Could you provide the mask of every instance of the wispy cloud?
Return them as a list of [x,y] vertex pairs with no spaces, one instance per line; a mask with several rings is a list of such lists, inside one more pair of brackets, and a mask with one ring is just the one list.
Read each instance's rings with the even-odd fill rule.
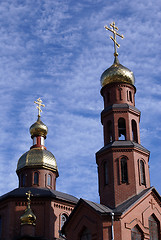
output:
[[[87,198],[94,201],[98,201],[97,178],[97,170],[95,160],[95,152],[103,146],[103,133],[100,121],[100,113],[103,108],[103,101],[99,93],[100,89],[100,77],[103,71],[113,63],[113,47],[110,41],[108,32],[104,30],[104,25],[109,25],[114,19],[119,27],[121,33],[125,35],[125,40],[120,40],[119,59],[122,64],[132,70],[135,74],[137,91],[136,98],[136,106],[142,111],[141,126],[141,139],[143,145],[151,150],[151,156],[154,157],[151,161],[152,166],[150,170],[153,185],[157,184],[160,172],[156,172],[160,163],[160,153],[158,149],[160,142],[160,127],[161,111],[159,107],[161,103],[160,88],[160,76],[161,72],[160,63],[160,37],[161,5],[159,1],[146,0],[146,4],[138,0],[134,2],[130,1],[90,1],[54,1],[50,0],[22,1],[24,2],[6,0],[0,2],[0,107],[1,111],[0,118],[0,129],[1,133],[0,146],[0,193],[2,194],[17,186],[17,178],[15,170],[18,159],[24,152],[29,150],[32,143],[28,129],[38,116],[33,103],[36,98],[41,97],[46,105],[42,115],[42,119],[49,129],[46,146],[56,157],[60,174],[57,184],[57,189],[80,197]],[[160,193],[161,187],[157,186]]]

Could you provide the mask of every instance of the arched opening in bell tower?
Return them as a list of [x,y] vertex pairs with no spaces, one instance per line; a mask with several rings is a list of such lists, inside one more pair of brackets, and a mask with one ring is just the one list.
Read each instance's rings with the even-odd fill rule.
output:
[[132,123],[132,140],[137,143],[138,143],[138,139],[137,130],[137,125],[135,120],[133,118]]
[[119,139],[117,140],[126,140],[126,126],[125,119],[123,118],[119,118],[118,123],[118,137]]
[[112,142],[113,138],[112,140],[112,122],[109,120],[107,123],[107,143],[108,143]]
[[140,177],[141,183],[142,185],[146,185],[145,176],[145,166],[143,160],[140,160]]
[[108,167],[108,165],[107,161],[105,162],[104,163],[104,185],[108,185],[109,181]]
[[127,158],[126,157],[122,157],[121,160],[121,182],[124,183],[128,183],[128,175],[127,162]]

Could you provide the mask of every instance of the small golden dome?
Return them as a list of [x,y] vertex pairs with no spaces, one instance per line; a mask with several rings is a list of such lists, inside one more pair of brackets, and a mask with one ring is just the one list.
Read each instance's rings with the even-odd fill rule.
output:
[[30,133],[32,138],[35,136],[41,136],[45,138],[46,138],[46,137],[48,130],[47,126],[40,120],[40,116],[38,116],[38,118],[36,122],[30,127]]
[[113,65],[111,67],[104,71],[102,75],[100,80],[101,82],[101,86],[103,87],[108,84],[117,82],[124,83],[128,83],[132,85],[136,84],[135,83],[135,80],[133,72],[127,68],[120,64],[118,59],[116,55],[115,58]]
[[57,172],[56,173],[58,177],[58,169],[55,157],[54,156],[52,153],[45,149],[39,148],[32,148],[27,152],[25,153],[19,158],[17,166],[17,172],[23,168],[31,168],[35,167],[44,168]]
[[28,205],[23,215],[20,217],[21,225],[26,225],[24,224],[31,225],[37,225],[35,224],[36,220],[36,217],[32,211],[30,207],[30,205]]

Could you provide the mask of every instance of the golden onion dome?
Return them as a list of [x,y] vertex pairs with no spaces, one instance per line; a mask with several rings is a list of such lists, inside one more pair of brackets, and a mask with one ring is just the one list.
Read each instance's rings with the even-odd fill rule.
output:
[[103,73],[100,80],[101,82],[101,86],[103,87],[108,84],[113,83],[119,82],[122,83],[127,83],[133,85],[135,84],[135,80],[133,72],[127,68],[120,64],[118,59],[116,55],[115,58],[113,65],[109,68],[103,72]]
[[30,206],[29,204],[25,211],[23,215],[20,217],[21,225],[26,225],[24,224],[31,225],[35,225],[36,219],[36,217],[32,211],[30,207]]
[[38,116],[38,118],[36,122],[30,127],[30,133],[32,138],[35,136],[41,136],[45,138],[46,138],[46,137],[48,130],[47,126],[40,120],[40,116]]
[[56,172],[58,178],[58,169],[57,165],[56,160],[53,154],[47,150],[42,148],[31,148],[28,152],[24,153],[19,159],[18,161],[17,168],[16,172],[24,168],[31,168],[35,167],[48,169],[53,171]]

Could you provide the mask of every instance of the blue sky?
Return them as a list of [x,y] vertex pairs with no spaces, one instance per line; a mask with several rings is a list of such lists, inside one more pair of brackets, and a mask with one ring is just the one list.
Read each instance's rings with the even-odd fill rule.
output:
[[143,1],[137,0],[133,1],[123,0],[110,1],[92,0],[13,0],[0,0],[0,7],[0,130],[1,134],[0,143],[0,195],[18,187],[18,180],[15,172],[18,159],[24,152],[28,151],[32,143],[29,132],[29,128],[37,119],[37,111],[33,101],[40,97],[46,106],[42,114],[42,121],[50,128],[46,141],[46,148],[56,156],[60,176],[57,181],[57,190],[90,200],[99,201],[98,193],[97,170],[95,159],[95,154],[103,145],[103,131],[100,121],[100,114],[103,108],[103,102],[100,92],[100,77],[103,71],[113,64],[113,42],[108,38],[110,34],[104,29],[104,25],[109,25],[114,20],[125,38],[117,40],[121,45],[119,52],[120,63],[132,70],[135,76],[137,89],[136,98],[136,107],[142,112],[140,125],[141,135],[141,144],[151,151],[150,166],[151,184],[161,193],[160,179],[161,163],[160,157],[161,149],[161,46],[161,30],[160,26],[161,18],[161,2],[149,0]]

